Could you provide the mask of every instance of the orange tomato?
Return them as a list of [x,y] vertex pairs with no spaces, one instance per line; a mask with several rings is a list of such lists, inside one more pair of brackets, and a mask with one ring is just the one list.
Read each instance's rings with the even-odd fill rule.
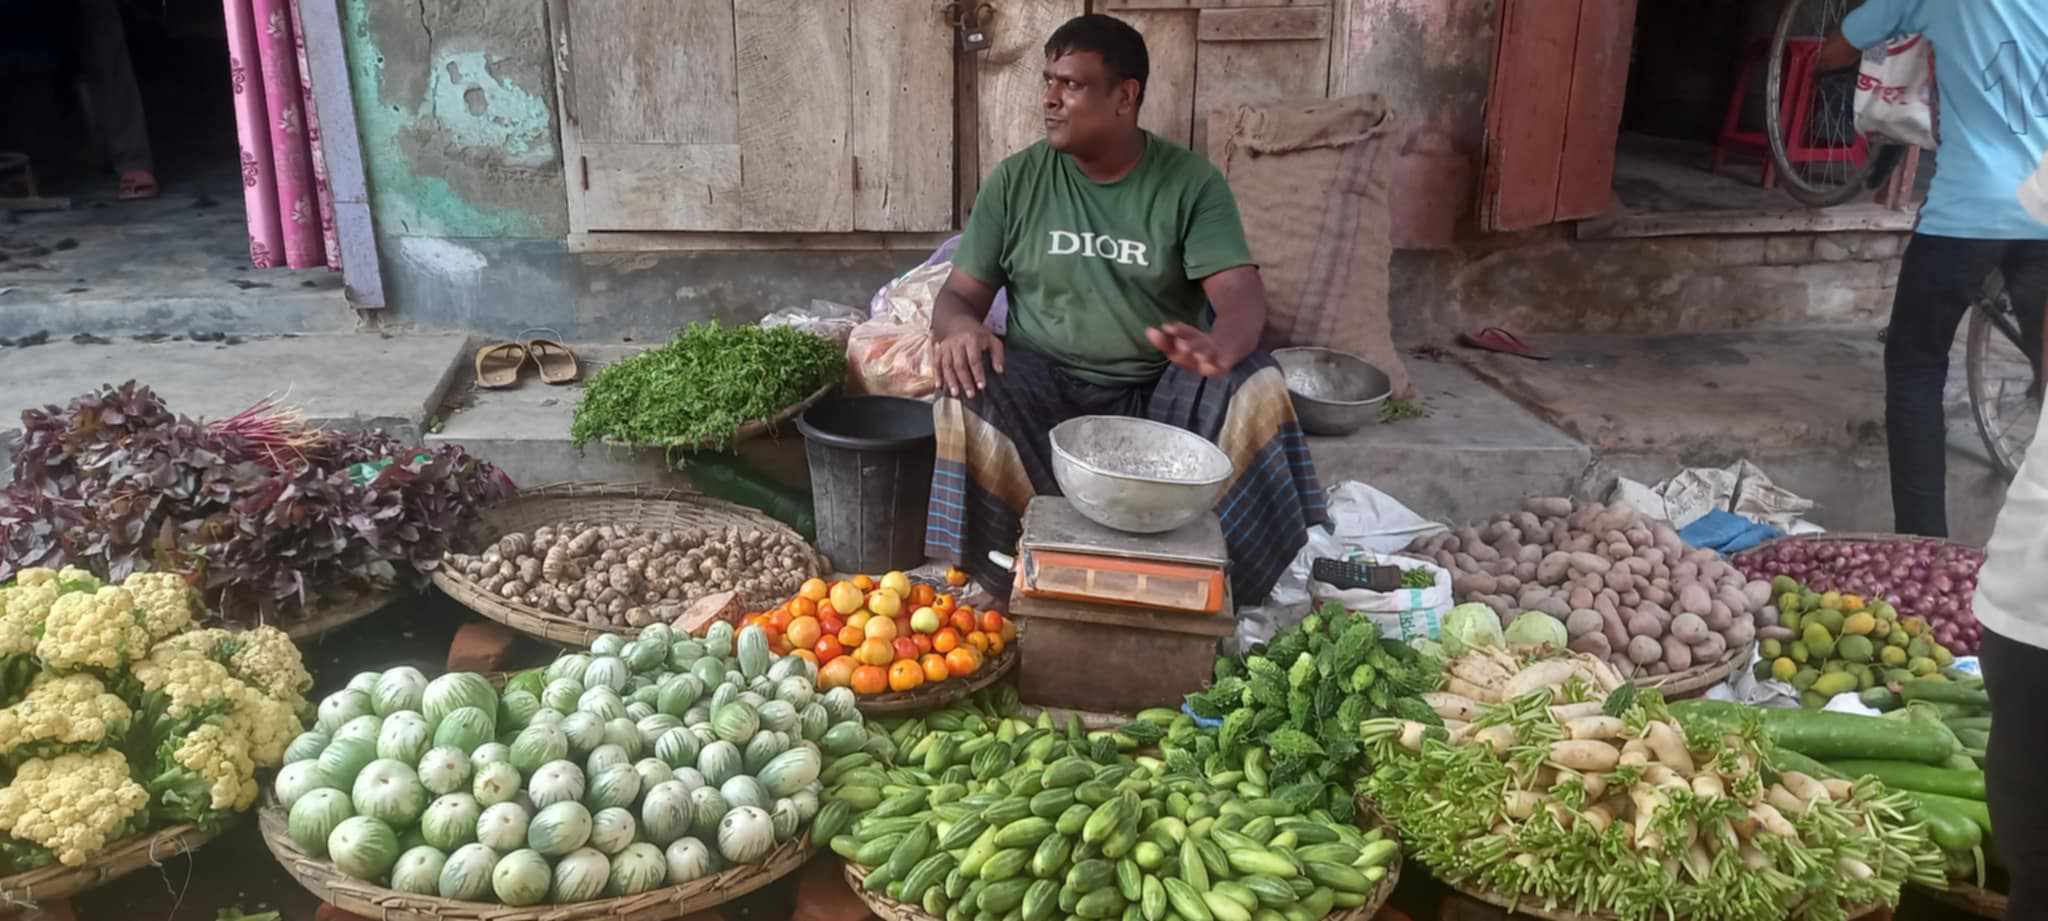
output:
[[910,636],[920,655],[933,652],[933,644],[930,635],[921,633],[917,633]]
[[864,633],[860,627],[849,625],[842,628],[836,636],[841,645],[848,649],[856,648],[865,638]]
[[784,636],[777,634],[771,634],[769,645],[771,653],[778,655],[785,655],[791,652],[792,648]]
[[863,640],[853,653],[855,660],[866,665],[885,666],[895,659],[893,647],[888,641],[876,639]]
[[989,648],[989,639],[987,634],[977,630],[967,634],[965,638],[967,645],[982,653],[986,653]]
[[970,609],[957,609],[951,612],[950,623],[952,628],[962,635],[973,632],[977,629],[977,623]]
[[818,618],[822,633],[836,635],[846,626],[846,619],[829,608],[819,614]]
[[842,654],[825,659],[825,664],[819,668],[818,686],[827,689],[849,686],[854,672],[860,665],[850,656]]
[[812,578],[805,581],[799,589],[798,595],[815,603],[825,601],[829,595],[829,588],[826,582],[819,578]]
[[916,689],[924,683],[925,675],[922,668],[917,662],[909,660],[895,662],[888,670],[888,686],[893,691],[908,691]]
[[845,616],[860,609],[865,601],[865,591],[850,582],[841,582],[833,585],[829,597],[829,605]]
[[981,656],[972,647],[962,646],[945,654],[945,661],[952,677],[963,677],[973,674],[981,666]]
[[811,616],[801,616],[793,619],[783,632],[791,645],[798,648],[810,648],[822,636],[822,629],[818,620]]
[[918,658],[920,651],[913,640],[906,636],[900,636],[891,642],[891,648],[894,660],[914,660]]
[[877,587],[877,583],[875,579],[865,574],[855,575],[851,582],[861,592],[866,593],[874,591]]
[[863,629],[866,637],[872,639],[879,639],[884,641],[893,640],[899,633],[896,622],[889,618],[877,616],[868,619],[865,623]]
[[937,612],[943,616],[951,613],[956,607],[956,600],[951,594],[938,595],[930,605]]
[[1015,623],[1012,619],[1005,618],[1000,635],[1005,643],[1014,643],[1017,636],[1017,628]]
[[913,586],[908,601],[910,607],[917,608],[931,605],[936,599],[936,590],[928,584],[918,583]]
[[992,657],[1001,654],[1007,645],[999,632],[992,634],[987,634],[989,643],[988,655]]
[[767,615],[764,613],[756,613],[748,614],[744,620],[744,625],[759,626],[765,627],[767,623]]
[[845,653],[845,647],[836,636],[826,635],[817,639],[810,648],[820,662],[829,662]]
[[969,580],[968,574],[959,568],[949,566],[945,577],[948,585],[954,587],[961,587],[966,585]]
[[907,613],[894,618],[897,628],[897,634],[900,636],[908,635],[915,632],[911,624],[911,618]]
[[960,634],[950,626],[936,632],[932,637],[933,650],[941,654],[949,652],[960,645]]
[[818,613],[818,604],[813,600],[800,595],[793,598],[785,605],[794,617],[815,617]]
[[814,667],[818,665],[818,657],[811,650],[805,649],[797,649],[792,654],[807,661]]
[[887,670],[879,666],[865,665],[853,670],[850,680],[850,687],[856,694],[863,695],[879,694],[885,692],[889,685]]
[[999,611],[989,610],[983,612],[980,617],[979,624],[980,629],[985,633],[1000,634],[1005,619]]
[[794,620],[794,616],[786,606],[775,610],[770,613],[768,620],[769,625],[777,632],[785,632],[790,624]]
[[858,629],[863,628],[872,615],[864,610],[856,610],[844,618],[846,625]]
[[939,682],[947,680],[950,676],[950,669],[944,656],[936,653],[928,653],[919,658],[919,664],[923,670],[925,679],[929,682]]

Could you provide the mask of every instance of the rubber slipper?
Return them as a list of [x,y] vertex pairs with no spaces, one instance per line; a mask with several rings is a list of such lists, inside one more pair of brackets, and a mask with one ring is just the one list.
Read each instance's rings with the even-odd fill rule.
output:
[[1498,327],[1487,327],[1474,334],[1460,334],[1458,342],[1466,347],[1543,361],[1549,360],[1549,356],[1537,351],[1512,333]]
[[131,170],[121,173],[116,199],[126,201],[141,200],[155,198],[160,194],[160,187],[152,172],[144,170]]
[[580,378],[580,364],[576,355],[570,348],[557,340],[540,338],[528,340],[526,348],[538,367],[542,380],[548,384],[559,385],[574,383]]
[[521,371],[531,358],[527,346],[514,342],[499,342],[480,348],[475,356],[475,382],[478,387],[488,389],[504,389],[516,385]]

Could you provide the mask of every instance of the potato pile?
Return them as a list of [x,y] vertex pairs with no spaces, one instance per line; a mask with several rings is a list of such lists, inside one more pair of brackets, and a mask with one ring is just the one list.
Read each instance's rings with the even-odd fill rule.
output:
[[1563,497],[1525,499],[1522,510],[1479,526],[1427,535],[1411,543],[1409,551],[1433,560],[1452,572],[1455,598],[1492,607],[1504,626],[1522,611],[1541,610],[1565,622],[1572,650],[1602,657],[1627,677],[1663,675],[1714,661],[1756,638],[1755,613],[1771,600],[1770,583],[1750,580],[1713,550],[1689,549],[1666,523],[1644,520],[1628,505],[1578,504]]
[[479,555],[450,554],[449,565],[505,599],[599,626],[636,628],[657,622],[673,622],[693,598],[734,589],[744,598],[784,597],[795,592],[803,581],[826,571],[822,558],[793,534],[734,526],[656,530],[566,520],[527,532],[508,533]]

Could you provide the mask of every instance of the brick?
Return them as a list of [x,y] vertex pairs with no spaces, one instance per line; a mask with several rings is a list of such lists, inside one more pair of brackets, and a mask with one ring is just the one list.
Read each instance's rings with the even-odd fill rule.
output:
[[843,874],[841,861],[833,855],[827,854],[813,860],[803,869],[798,885],[795,908],[790,921],[865,921],[875,915],[850,889]]
[[493,622],[463,624],[450,643],[446,666],[449,671],[493,672],[503,671],[517,640],[517,634],[509,628]]
[[1813,240],[1812,250],[1814,259],[1821,261],[1847,261],[1857,259],[1860,251],[1859,243],[1849,234],[1824,234],[1816,236]]
[[373,921],[373,919],[344,911],[332,904],[322,903],[314,915],[314,921]]
[[1903,250],[1907,236],[1901,234],[1884,233],[1870,235],[1859,247],[1859,254],[1862,259],[1876,261],[1886,260],[1899,256]]
[[1724,266],[1735,266],[1763,264],[1767,258],[1768,238],[1750,235],[1718,238],[1714,240],[1714,259],[1717,264]]
[[1795,234],[1770,237],[1766,244],[1766,263],[1772,265],[1792,265],[1808,262],[1813,259],[1813,236],[1804,234]]

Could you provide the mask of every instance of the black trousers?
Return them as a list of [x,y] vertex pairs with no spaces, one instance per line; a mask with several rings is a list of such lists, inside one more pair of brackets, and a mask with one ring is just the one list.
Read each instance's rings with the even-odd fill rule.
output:
[[1993,727],[1986,758],[1988,797],[1997,850],[2010,875],[2010,902],[2006,917],[2015,919],[2048,917],[2048,796],[2043,796],[2038,783],[2042,765],[2048,761],[2048,677],[2048,649],[2025,644],[1986,629],[1981,636],[1980,661],[1992,702]]
[[1885,346],[1886,420],[1895,526],[1899,533],[1946,537],[1946,431],[1943,396],[1949,372],[1949,357],[1959,324],[1983,294],[1984,284],[1994,270],[2002,272],[2007,293],[2017,313],[2028,354],[2037,356],[2041,347],[2044,308],[2048,310],[2048,240],[1978,240],[1915,234],[1904,253]]

